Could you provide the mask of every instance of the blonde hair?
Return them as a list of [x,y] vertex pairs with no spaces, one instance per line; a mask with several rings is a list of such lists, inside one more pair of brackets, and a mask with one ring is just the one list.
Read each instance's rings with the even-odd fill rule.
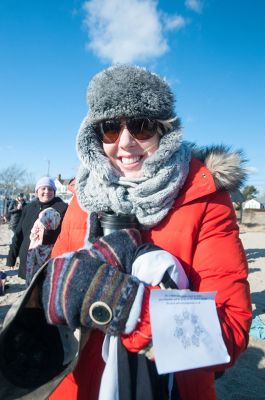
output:
[[180,127],[180,122],[178,117],[176,115],[176,117],[165,120],[156,119],[158,120],[156,120],[159,124],[157,128],[159,135],[163,136],[163,134],[168,132],[172,130],[175,122],[177,121],[177,129],[181,128]]

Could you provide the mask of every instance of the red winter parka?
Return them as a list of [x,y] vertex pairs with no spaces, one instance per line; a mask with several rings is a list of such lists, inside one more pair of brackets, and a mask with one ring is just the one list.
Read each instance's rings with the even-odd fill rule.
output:
[[[240,239],[234,211],[228,192],[224,191],[217,191],[213,176],[206,166],[196,159],[192,159],[188,177],[171,211],[159,225],[149,231],[142,231],[144,240],[155,244],[175,255],[181,262],[189,279],[192,291],[216,291],[216,305],[224,340],[231,358],[230,364],[209,368],[205,368],[177,373],[176,377],[180,394],[182,400],[216,400],[214,378],[214,373],[233,365],[240,353],[246,349],[248,342],[248,333],[251,322],[251,306],[249,286],[247,279],[247,263]],[[74,372],[65,378],[49,398],[51,400],[97,400],[101,376],[104,367],[104,363],[101,357],[101,349],[103,334],[94,330],[83,350],[78,364]],[[53,257],[69,251],[73,251],[83,247],[87,232],[87,213],[80,209],[75,195],[64,218],[61,233],[53,250]]]

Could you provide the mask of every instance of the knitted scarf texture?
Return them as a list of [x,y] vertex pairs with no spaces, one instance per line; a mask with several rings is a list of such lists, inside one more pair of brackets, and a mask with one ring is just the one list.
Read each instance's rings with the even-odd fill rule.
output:
[[[81,206],[84,210],[89,212],[112,211],[118,214],[135,214],[139,222],[143,228],[148,229],[158,224],[168,213],[185,181],[189,171],[189,164],[191,157],[190,149],[185,144],[180,141],[181,133],[177,130],[165,134],[161,139],[159,148],[149,157],[144,161],[142,169],[143,177],[132,181],[119,176],[118,172],[112,167],[107,157],[103,155],[103,150],[100,145],[93,141],[93,147],[92,156],[86,157],[80,157],[82,162],[76,178],[76,190],[78,199]],[[92,125],[85,128],[93,130]],[[83,129],[81,128],[81,134],[83,134]]]

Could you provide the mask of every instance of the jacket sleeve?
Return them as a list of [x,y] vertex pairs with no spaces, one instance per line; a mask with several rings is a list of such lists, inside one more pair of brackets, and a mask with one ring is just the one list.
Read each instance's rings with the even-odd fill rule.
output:
[[74,195],[70,203],[69,204],[62,223],[60,233],[56,241],[52,251],[51,257],[56,257],[66,252],[75,251],[83,247],[84,247],[84,241],[86,234],[87,224],[86,226],[88,216],[79,206],[76,196]]
[[15,233],[12,239],[12,242],[10,246],[6,264],[8,266],[14,266],[19,253],[20,248],[23,240],[23,230],[22,232],[23,221],[25,217],[26,212],[25,207],[20,218],[20,219],[15,231]]
[[229,194],[226,192],[218,192],[209,197],[199,233],[193,261],[192,278],[193,290],[204,291],[216,291],[217,293],[215,300],[224,340],[231,358],[231,363],[225,367],[233,365],[241,352],[245,350],[248,344],[248,335],[252,317],[250,291],[249,284],[247,280],[248,272],[248,266],[244,250],[239,237],[238,227],[236,223],[236,218]]

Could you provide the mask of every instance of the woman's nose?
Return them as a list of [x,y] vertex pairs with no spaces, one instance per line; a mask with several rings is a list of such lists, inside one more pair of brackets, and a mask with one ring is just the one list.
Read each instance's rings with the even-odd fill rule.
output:
[[126,125],[125,125],[121,127],[121,129],[119,137],[119,146],[123,147],[134,146],[135,144],[135,140],[131,134],[130,133]]

